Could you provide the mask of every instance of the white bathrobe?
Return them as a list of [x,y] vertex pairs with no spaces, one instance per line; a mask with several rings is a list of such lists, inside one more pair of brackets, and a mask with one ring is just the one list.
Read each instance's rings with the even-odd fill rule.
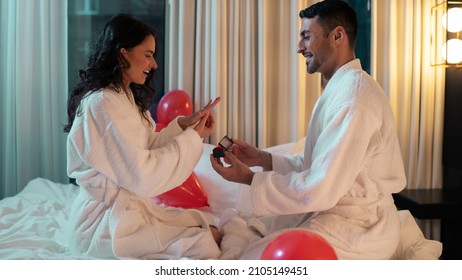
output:
[[[398,245],[400,229],[399,217],[391,195],[403,189],[406,183],[405,174],[393,116],[388,100],[379,85],[361,69],[360,61],[356,59],[341,67],[329,81],[322,95],[315,105],[307,133],[304,156],[286,157],[273,153],[273,171],[256,173],[250,187],[252,209],[256,215],[267,215],[265,218],[248,220],[247,225],[266,237],[254,239],[242,256],[243,259],[259,258],[263,249],[272,238],[286,230],[295,227],[308,229],[320,234],[331,243],[340,259],[389,259]],[[233,231],[229,227],[225,233]]]
[[[172,259],[184,257],[201,259],[216,258],[221,254],[208,228],[211,220],[198,210],[188,210],[173,208],[163,208],[153,203],[151,198],[176,187],[186,180],[193,170],[201,155],[203,147],[202,140],[192,127],[183,131],[175,120],[159,133],[155,131],[155,127],[149,127],[147,122],[141,115],[137,107],[123,94],[107,88],[91,94],[82,100],[81,113],[77,114],[68,137],[67,147],[68,159],[68,175],[75,179],[80,188],[80,193],[72,206],[68,235],[69,246],[72,253],[94,258],[143,258]],[[149,122],[155,123],[149,115]]]

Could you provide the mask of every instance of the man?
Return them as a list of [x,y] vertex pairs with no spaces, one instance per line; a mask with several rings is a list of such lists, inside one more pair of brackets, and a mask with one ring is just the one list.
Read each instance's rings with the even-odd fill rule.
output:
[[[225,161],[231,165],[226,167],[211,156],[212,167],[225,179],[250,185],[250,196],[253,212],[258,216],[267,216],[246,224],[263,238],[247,235],[250,244],[241,258],[258,258],[267,243],[281,232],[298,227],[310,230],[324,237],[334,248],[339,259],[387,259],[391,257],[399,242],[400,221],[391,194],[405,188],[406,180],[393,116],[387,99],[379,85],[361,68],[360,61],[355,58],[354,50],[357,31],[357,14],[346,2],[334,0],[327,0],[315,4],[300,12],[301,26],[298,52],[306,59],[307,73],[320,73],[327,83],[322,95],[315,105],[307,132],[304,156],[285,157],[260,150],[236,139],[230,152],[225,152]],[[251,170],[250,166],[262,166],[264,171],[255,173]]]

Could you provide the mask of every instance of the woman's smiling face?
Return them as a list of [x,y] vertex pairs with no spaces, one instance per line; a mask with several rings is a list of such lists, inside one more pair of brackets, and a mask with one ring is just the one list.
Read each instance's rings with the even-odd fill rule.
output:
[[121,51],[130,66],[123,70],[123,79],[124,87],[127,88],[131,83],[140,84],[144,84],[149,73],[152,69],[156,69],[158,66],[153,56],[155,52],[156,46],[155,38],[151,35],[149,35],[138,45],[130,49],[121,48]]

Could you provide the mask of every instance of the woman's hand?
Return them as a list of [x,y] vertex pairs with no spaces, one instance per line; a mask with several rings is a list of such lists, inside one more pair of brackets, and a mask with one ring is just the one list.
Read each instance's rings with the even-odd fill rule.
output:
[[211,115],[210,113],[215,106],[220,100],[220,96],[213,101],[212,103],[211,99],[206,106],[202,109],[188,116],[186,116],[178,118],[178,123],[183,130],[184,130],[188,127],[196,124],[205,117],[207,118],[207,119],[206,125],[210,125],[210,122],[214,120],[208,120],[209,119]]
[[213,115],[211,112],[207,112],[200,120],[198,124],[194,127],[194,130],[198,133],[201,138],[205,138],[210,136],[213,132],[215,125],[215,123]]

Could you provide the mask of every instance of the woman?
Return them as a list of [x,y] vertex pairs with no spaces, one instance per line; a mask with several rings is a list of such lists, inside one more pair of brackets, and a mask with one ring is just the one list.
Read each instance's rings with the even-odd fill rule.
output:
[[119,14],[108,20],[98,37],[86,69],[79,72],[81,80],[72,91],[68,103],[69,122],[64,130],[69,133],[67,143],[68,175],[75,179],[80,188],[80,192],[72,207],[68,237],[71,253],[94,258],[120,258],[167,259],[184,257],[198,259],[218,258],[220,254],[215,228],[208,225],[212,222],[202,212],[193,209],[183,210],[172,208],[164,208],[152,203],[151,198],[176,187],[186,180],[196,165],[202,153],[202,139],[212,134],[215,124],[211,110],[218,103],[218,99],[192,115],[178,117],[160,132],[155,132],[155,124],[148,110],[155,92],[149,85],[157,65],[155,60],[156,44],[155,31],[145,23],[129,15]]

